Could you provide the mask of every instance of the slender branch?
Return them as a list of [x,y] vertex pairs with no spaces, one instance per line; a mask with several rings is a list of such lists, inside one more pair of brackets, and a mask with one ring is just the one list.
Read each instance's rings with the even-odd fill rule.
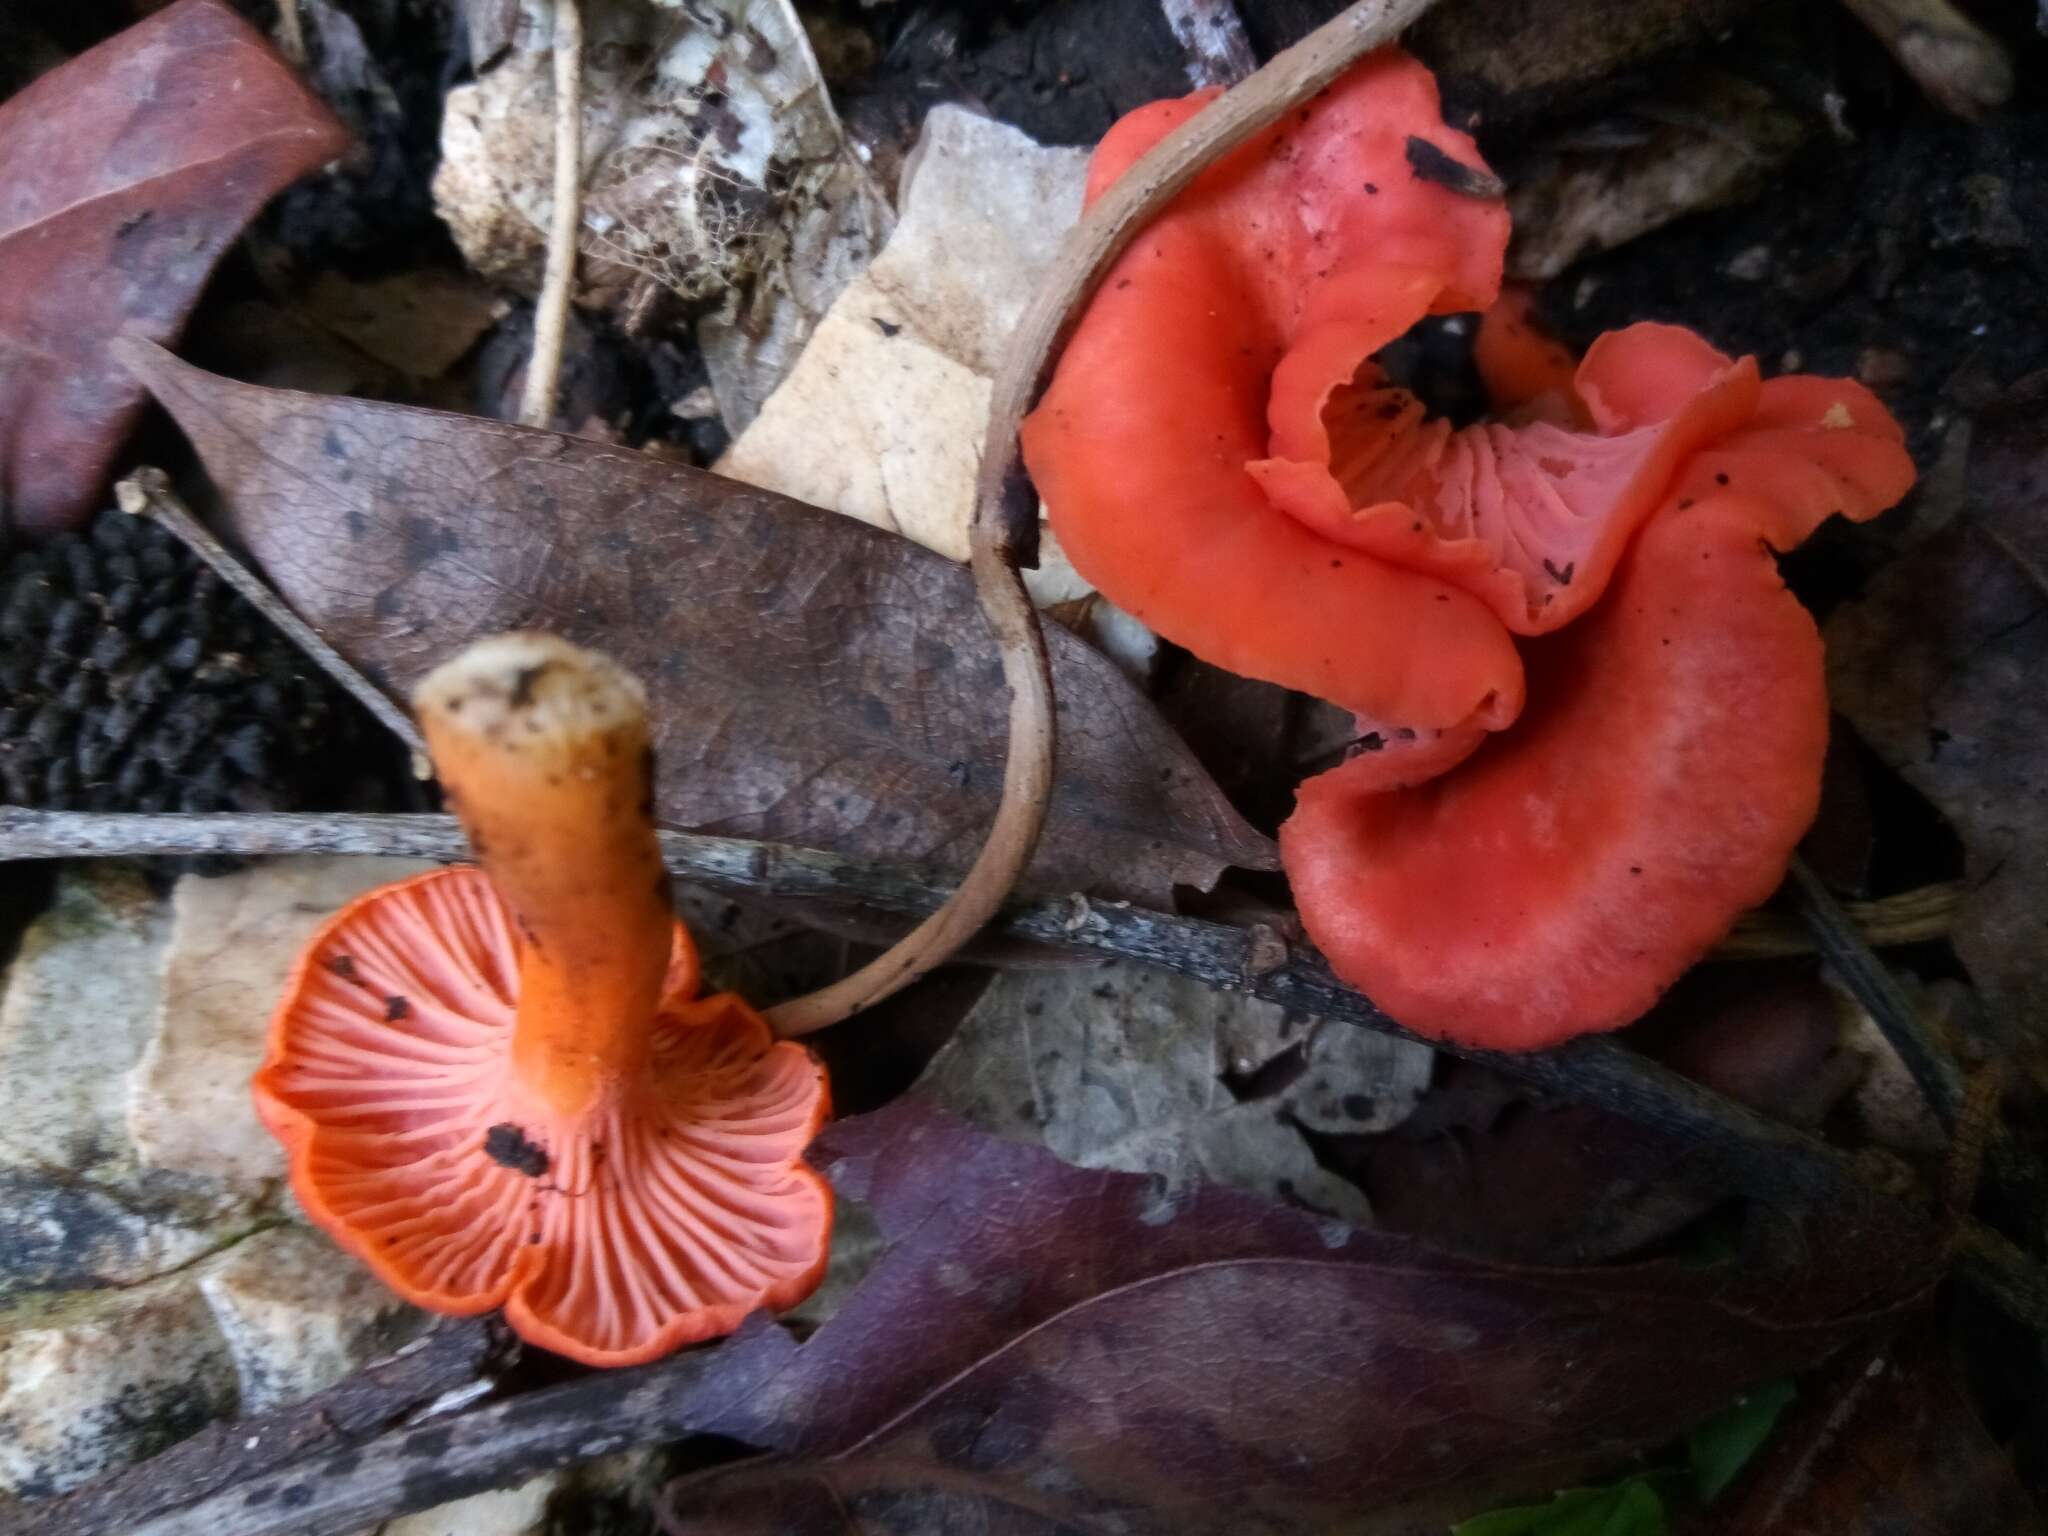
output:
[[[40,811],[0,806],[0,859],[192,857],[211,854],[252,857],[315,853],[400,857],[456,862],[471,857],[456,820],[446,815],[291,813],[149,814]],[[667,867],[675,876],[745,896],[838,904],[891,915],[925,915],[942,904],[951,887],[920,872],[793,846],[665,830],[661,835]],[[998,937],[1090,949],[1098,916],[1116,913],[1178,933],[1198,920],[1123,906],[1097,906],[1076,895],[1010,906],[994,933]],[[1844,904],[1865,941],[1879,948],[1945,936],[1957,905],[1957,887],[1941,883],[1877,901]],[[1760,909],[1744,915],[1714,957],[1723,960],[1747,960],[1815,953],[1818,945],[1803,921]],[[1256,945],[1272,941],[1242,931],[1256,972]]]
[[278,0],[277,39],[280,52],[294,67],[302,69],[308,64],[309,58],[299,0]]
[[216,1422],[146,1462],[112,1471],[68,1494],[18,1507],[0,1505],[0,1536],[95,1536],[127,1533],[196,1500],[245,1498],[248,1488],[270,1474],[291,1472],[315,1456],[344,1451],[375,1439],[395,1425],[432,1415],[438,1406],[490,1387],[499,1361],[501,1332],[479,1320],[448,1320],[390,1356],[368,1364],[340,1382],[301,1401],[260,1414]]
[[1873,951],[1827,886],[1803,859],[1794,857],[1790,874],[1801,898],[1804,915],[1820,950],[1902,1059],[1928,1105],[1945,1131],[1954,1134],[1965,1091],[1960,1071],[1945,1049],[1929,1035],[1918,1012],[1895,978]]
[[[1612,1040],[1601,1037],[1537,1053],[1501,1054],[1430,1042],[1509,1074],[1550,1095],[1585,1102],[1686,1139],[1705,1171],[1767,1199],[1798,1195],[1846,1178],[1839,1153],[1659,1066]],[[1272,932],[1071,896],[1012,905],[993,936],[1171,971],[1217,989],[1248,993],[1296,1011],[1414,1039],[1369,1000],[1332,976],[1322,958],[1306,947],[1277,944]],[[468,857],[453,817],[253,814],[174,815],[50,812],[0,808],[0,859],[214,854],[367,853],[450,861]],[[871,913],[923,916],[945,906],[948,889],[918,872],[877,866],[827,853],[704,835],[663,832],[664,857],[672,873],[701,885],[743,896],[831,904]]]
[[[1841,902],[1839,909],[1872,948],[1894,947],[1945,939],[1952,931],[1965,894],[1960,882],[1940,882],[1874,900]],[[1809,920],[1770,909],[1757,909],[1742,915],[1728,937],[1714,950],[1714,957],[1723,960],[1758,960],[1814,954],[1820,947]]]
[[994,378],[970,535],[972,568],[985,614],[998,642],[1010,698],[1009,737],[1002,794],[989,834],[967,876],[938,910],[875,960],[825,989],[768,1011],[777,1033],[795,1037],[827,1027],[888,996],[945,962],[997,914],[1030,860],[1045,819],[1053,777],[1055,720],[1049,663],[1037,614],[1024,589],[1019,566],[1036,562],[1036,499],[1019,467],[1018,426],[1043,389],[1056,355],[1109,266],[1151,218],[1213,161],[1321,89],[1372,48],[1394,39],[1432,0],[1362,0],[1232,89],[1142,157],[1071,231],[1011,340]]
[[408,715],[351,665],[236,558],[203,526],[172,489],[163,470],[144,466],[114,486],[118,506],[128,514],[151,518],[172,533],[209,567],[412,750],[417,761],[424,761],[424,742]]
[[1974,120],[2008,100],[2015,84],[2012,62],[2003,45],[1946,0],[1843,0],[1843,4],[1877,36],[1931,100],[1955,115]]
[[535,307],[532,347],[526,370],[519,420],[526,426],[548,428],[553,418],[581,224],[582,136],[582,22],[578,0],[553,0],[554,155],[552,201],[542,288]]
[[[76,1536],[338,1536],[378,1527],[383,1520],[509,1485],[572,1462],[675,1440],[690,1434],[704,1414],[703,1380],[721,1360],[716,1350],[694,1350],[650,1366],[601,1374],[517,1396],[462,1414],[394,1431],[364,1445],[266,1470],[151,1517],[78,1527]],[[23,1524],[19,1536],[44,1536],[44,1526]],[[14,1536],[14,1530],[0,1522],[0,1536]]]

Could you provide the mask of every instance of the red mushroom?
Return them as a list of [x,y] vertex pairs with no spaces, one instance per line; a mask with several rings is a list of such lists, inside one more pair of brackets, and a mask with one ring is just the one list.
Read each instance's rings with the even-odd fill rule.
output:
[[[1530,705],[1513,730],[1482,742],[1457,771],[1437,778],[1412,748],[1360,756],[1303,784],[1280,843],[1305,926],[1337,970],[1418,1031],[1498,1048],[1527,1049],[1631,1022],[1777,885],[1817,806],[1828,716],[1819,630],[1779,577],[1772,551],[1793,548],[1830,514],[1864,520],[1896,502],[1914,479],[1899,427],[1872,394],[1853,382],[1796,377],[1765,382],[1747,424],[1692,456],[1631,547],[1605,599],[1575,626],[1526,646]],[[1601,340],[1577,377],[1613,380],[1611,392],[1586,391],[1593,416],[1618,425],[1657,417],[1704,380],[1725,376],[1728,360],[1679,328],[1641,325]]]
[[[1127,251],[1090,304],[1024,437],[1025,458],[1073,564],[1111,599],[1208,661],[1316,694],[1359,713],[1364,753],[1304,786],[1281,845],[1305,923],[1336,969],[1417,1031],[1513,1049],[1628,1022],[1774,884],[1813,810],[1826,720],[1817,635],[1759,544],[1789,549],[1830,513],[1866,518],[1897,500],[1913,478],[1897,427],[1867,391],[1813,378],[1770,380],[1677,327],[1642,325],[1600,339],[1580,364],[1532,332],[1527,295],[1498,293],[1507,220],[1469,138],[1442,125],[1428,71],[1388,49],[1196,181]],[[1372,355],[1427,314],[1483,309],[1477,362],[1511,419],[1455,429],[1387,380]],[[1097,192],[1205,98],[1135,112],[1106,137],[1090,174]]]
[[[1433,78],[1404,52],[1377,52],[1314,102],[1208,171],[1132,244],[1091,303],[1023,437],[1025,457],[1062,544],[1083,576],[1161,633],[1216,663],[1414,727],[1505,726],[1520,708],[1521,680],[1511,635],[1551,632],[1596,602],[1629,539],[1689,451],[1746,420],[1759,388],[1753,361],[1730,362],[1662,412],[1621,425],[1597,414],[1586,429],[1544,418],[1455,429],[1384,378],[1371,356],[1427,315],[1490,308],[1497,298],[1509,219],[1471,139],[1441,123]],[[1200,94],[1133,112],[1105,138],[1090,169],[1092,195],[1209,98]],[[1580,392],[1600,393],[1604,363],[1596,349],[1581,369]],[[1488,328],[1496,339],[1520,324],[1520,304]]]
[[[1499,199],[1468,196],[1416,173],[1410,144],[1439,164],[1481,166],[1470,138],[1441,124],[1433,79],[1403,53],[1377,53],[1311,104],[1218,163],[1139,235],[1105,279],[1063,354],[1050,389],[1023,427],[1024,456],[1063,547],[1086,579],[1160,633],[1225,668],[1310,692],[1367,715],[1425,728],[1509,723],[1521,707],[1521,667],[1508,631],[1467,592],[1337,544],[1307,523],[1278,514],[1245,466],[1272,456],[1269,407],[1292,420],[1316,392],[1427,315],[1486,307],[1497,288],[1509,222]],[[1089,196],[1096,196],[1157,140],[1206,104],[1207,93],[1138,109],[1111,130],[1091,162]]]
[[633,1364],[732,1329],[753,1309],[794,1306],[823,1278],[832,1212],[830,1189],[801,1156],[829,1110],[823,1069],[801,1045],[775,1042],[763,1018],[734,995],[697,998],[698,960],[686,930],[674,920],[651,816],[651,753],[640,685],[607,660],[545,635],[513,634],[480,642],[423,681],[414,699],[437,771],[484,867],[439,871],[368,893],[330,920],[302,953],[277,1010],[254,1090],[260,1116],[288,1150],[293,1187],[309,1216],[409,1302],[464,1315],[501,1307],[522,1337],[593,1366]]

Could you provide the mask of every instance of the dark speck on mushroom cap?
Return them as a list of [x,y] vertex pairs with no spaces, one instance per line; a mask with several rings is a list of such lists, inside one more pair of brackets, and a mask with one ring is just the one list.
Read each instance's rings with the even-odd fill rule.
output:
[[550,1159],[546,1150],[529,1139],[520,1126],[510,1122],[502,1122],[488,1128],[484,1143],[484,1152],[496,1163],[532,1178],[540,1178],[549,1171]]

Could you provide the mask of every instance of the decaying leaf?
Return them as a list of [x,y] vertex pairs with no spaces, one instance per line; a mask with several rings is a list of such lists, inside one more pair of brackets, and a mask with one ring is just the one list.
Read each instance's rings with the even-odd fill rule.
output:
[[139,410],[144,392],[107,350],[110,339],[125,332],[167,342],[176,335],[218,256],[259,208],[282,187],[339,154],[347,142],[340,124],[251,28],[218,0],[181,0],[39,79],[0,106],[0,480],[0,504],[20,527],[41,533],[69,526],[99,505],[106,467]]
[[[139,344],[125,352],[194,441],[228,507],[229,527],[300,614],[381,685],[403,691],[438,660],[483,632],[538,625],[617,655],[649,683],[657,728],[659,813],[667,823],[958,871],[974,857],[999,792],[1006,737],[1005,688],[968,571],[905,540],[738,482],[599,443],[451,414],[237,385]],[[1223,866],[1271,867],[1271,846],[1242,822],[1175,736],[1107,661],[1056,628],[1048,634],[1057,686],[1061,770],[1046,834],[1026,882],[1039,890],[1097,889],[1165,903],[1174,884],[1208,885]]]
[[[692,0],[689,4],[585,0],[583,280],[586,298],[633,305],[642,285],[725,304],[699,331],[726,422],[735,430],[749,421],[838,291],[870,260],[890,224],[888,204],[847,145],[801,24],[788,0]],[[548,0],[520,0],[505,50],[474,84],[450,92],[443,122],[443,160],[434,185],[437,205],[472,267],[532,292],[538,285],[552,188],[552,20]]]
[[[1755,4],[1753,0],[1488,0],[1482,4],[1440,4],[1418,24],[1407,43],[1443,80],[1449,100],[1479,107],[1490,120],[1522,117],[1566,104],[1583,104],[1588,93],[1611,88],[1631,71],[1666,58],[1687,56],[1714,41]],[[1329,8],[1306,7],[1320,17]]]
[[1965,842],[1968,894],[1951,938],[2003,1028],[2021,1036],[2048,1023],[2048,775],[2042,772],[2042,743],[2048,740],[2048,694],[2040,683],[2048,664],[2048,519],[2041,514],[2048,487],[2048,414],[1981,421],[1973,440],[1971,495],[1959,520],[1877,576],[1864,598],[1837,614],[1827,627],[1830,691],[1836,705],[1877,752],[1948,817]]
[[1890,1339],[1847,1352],[1815,1381],[1802,1387],[1799,1401],[1731,1491],[1730,1505],[1716,1508],[1714,1529],[1735,1536],[1796,1532],[1801,1536],[1869,1536],[1888,1531],[1984,1536],[2036,1536],[2048,1526],[2014,1474],[2013,1463],[1980,1422],[1940,1329],[1930,1322],[1917,1322]]
[[[1387,1132],[1326,1143],[1323,1155],[1362,1184],[1382,1226],[1465,1252],[1521,1263],[1583,1263],[1625,1257],[1669,1238],[1731,1195],[1725,1183],[1702,1174],[1684,1142],[1590,1106],[1546,1100],[1495,1072],[1466,1062],[1445,1061],[1436,1087],[1411,1118]],[[1635,1034],[1664,1064],[1781,1122],[1814,1129],[1864,1075],[1867,1057],[1844,1037],[1853,1013],[1807,961],[1701,967],[1679,983]]]
[[912,1102],[828,1128],[820,1156],[843,1196],[870,1203],[890,1251],[807,1344],[758,1324],[727,1344],[704,1426],[793,1459],[694,1479],[675,1490],[676,1529],[797,1532],[975,1530],[1265,1533],[1325,1528],[1391,1504],[1454,1491],[1485,1508],[1488,1492],[1518,1470],[1535,1480],[1589,1450],[1615,1457],[1690,1429],[1753,1382],[1814,1362],[1923,1289],[1929,1255],[1899,1246],[1903,1234],[1853,1224],[1804,1248],[1796,1268],[1639,1266],[1609,1270],[1520,1270],[1463,1261],[1207,1185],[1162,1209],[1154,1179],[1070,1168],[1043,1150],[983,1136]]
[[[1012,971],[997,978],[921,1078],[916,1091],[983,1130],[1041,1142],[1070,1164],[1158,1175],[1162,1210],[1169,1210],[1193,1182],[1214,1182],[1361,1224],[1370,1220],[1370,1209],[1356,1186],[1321,1169],[1299,1127],[1303,1117],[1351,1099],[1357,1127],[1398,1122],[1427,1086],[1433,1054],[1427,1047],[1355,1028],[1290,1018],[1275,1004],[1132,965]],[[1234,1084],[1252,1079],[1290,1044],[1318,1063],[1274,1094],[1240,1098]],[[1342,1093],[1330,1056],[1347,1048],[1365,1055],[1346,1060]]]
[[1632,143],[1577,149],[1561,143],[1539,153],[1516,180],[1509,197],[1515,232],[1508,263],[1511,275],[1533,281],[1553,277],[1584,255],[1614,248],[1685,215],[1725,205],[1750,195],[1799,147],[1805,135],[1801,119],[1776,105],[1768,90],[1728,74],[1703,73],[1678,94],[1634,105]]
[[318,275],[298,297],[295,307],[305,316],[408,379],[437,380],[477,343],[505,309],[505,303],[469,276],[426,266],[360,282],[330,271]]
[[[900,221],[880,255],[835,301],[790,373],[718,465],[720,472],[891,529],[956,560],[966,560],[975,481],[993,377],[1001,352],[1064,235],[1079,215],[1087,156],[1081,149],[1041,148],[1016,129],[943,104],[931,110],[906,177]],[[1087,589],[1048,542],[1042,550],[1056,561],[1030,577],[1041,601],[1065,599]]]

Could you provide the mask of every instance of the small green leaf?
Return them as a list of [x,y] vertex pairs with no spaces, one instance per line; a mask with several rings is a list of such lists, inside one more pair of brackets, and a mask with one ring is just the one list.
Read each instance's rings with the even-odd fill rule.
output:
[[1509,1508],[1477,1516],[1454,1526],[1450,1536],[1666,1536],[1667,1528],[1662,1501],[1646,1478],[1634,1477],[1612,1486],[1560,1491],[1549,1504]]
[[1729,1486],[1767,1438],[1781,1412],[1797,1395],[1791,1380],[1779,1380],[1752,1389],[1693,1432],[1688,1444],[1700,1502],[1708,1505]]

